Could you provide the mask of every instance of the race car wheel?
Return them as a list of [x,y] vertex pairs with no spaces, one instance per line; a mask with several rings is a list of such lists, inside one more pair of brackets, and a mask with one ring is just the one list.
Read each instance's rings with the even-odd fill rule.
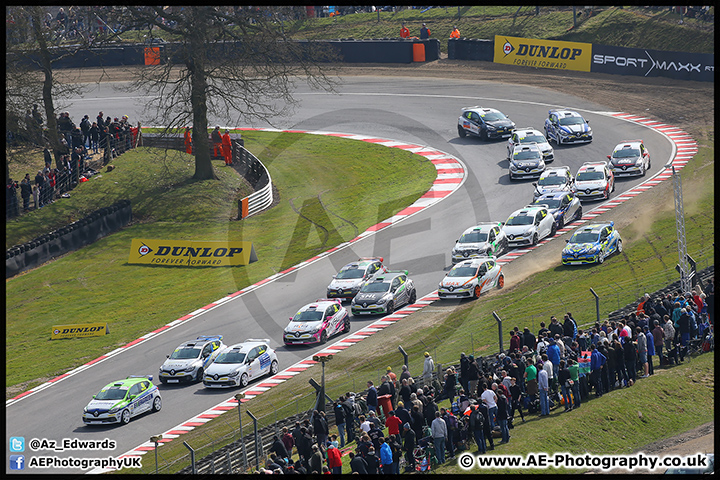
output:
[[270,376],[273,376],[277,374],[279,370],[277,361],[273,361],[271,364],[270,372]]
[[582,217],[582,207],[579,207],[577,211],[577,214],[575,220],[580,220]]
[[155,412],[160,411],[162,407],[162,402],[161,397],[157,396],[153,401],[152,407],[152,411]]
[[480,133],[480,137],[483,141],[487,141],[488,139],[488,135],[487,130],[483,130],[481,129]]
[[556,230],[558,230],[564,228],[565,223],[564,222],[564,215],[561,215],[561,216],[557,224]]
[[604,258],[601,252],[599,255],[598,253],[597,262],[598,264],[602,264],[604,262]]
[[168,383],[167,382],[164,378],[160,378],[160,382],[164,385]]
[[498,289],[502,289],[504,286],[504,275],[502,274],[500,274],[497,283],[497,287]]
[[555,222],[554,221],[551,227],[551,231],[549,236],[552,237],[556,234],[557,230],[557,226]]
[[203,376],[204,372],[203,368],[199,368],[195,378],[195,380],[199,382],[202,381]]
[[321,344],[325,344],[327,342],[328,338],[327,332],[325,331],[323,331],[320,338],[320,342]]
[[613,184],[611,192],[615,192],[615,187],[616,189],[615,184],[613,180]]
[[414,304],[416,301],[417,297],[416,290],[413,290],[410,296],[410,298],[408,304]]
[[243,373],[240,379],[240,386],[242,387],[246,387],[248,384],[249,379],[247,373]]
[[394,311],[394,306],[393,302],[389,302],[387,306],[386,313],[387,314],[389,315],[393,313]]
[[462,127],[458,125],[457,130],[458,128],[458,135],[462,138],[463,138],[467,135],[465,131]]
[[344,323],[342,333],[346,333],[350,332],[350,327],[351,329],[349,318],[350,317],[346,318]]
[[473,299],[477,299],[480,297],[481,293],[481,289],[480,285],[476,285],[473,291]]
[[617,243],[617,249],[618,253],[621,253],[623,249],[622,242],[622,240],[618,240]]
[[127,425],[130,421],[130,413],[127,409],[123,411],[121,415],[121,422],[123,425]]
[[532,246],[534,246],[538,244],[538,235],[536,232],[533,236],[532,241]]
[[646,174],[646,170],[647,170],[645,166],[644,167],[644,163],[641,170],[641,176],[643,176],[643,178]]

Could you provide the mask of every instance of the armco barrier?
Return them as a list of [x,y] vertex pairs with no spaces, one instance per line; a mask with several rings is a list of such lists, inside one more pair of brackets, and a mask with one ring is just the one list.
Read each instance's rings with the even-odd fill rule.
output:
[[[233,162],[240,173],[253,188],[254,193],[238,201],[238,220],[246,218],[269,207],[273,203],[272,182],[269,172],[262,162],[244,147],[244,142],[239,134],[231,133]],[[150,134],[146,133],[141,136],[143,146],[185,151],[184,140],[183,136],[179,134]],[[212,155],[212,143],[210,149]]]
[[132,218],[132,212],[130,200],[121,200],[113,205],[96,210],[82,219],[60,228],[47,234],[42,235],[24,244],[11,247],[6,253],[6,278],[10,278],[24,271],[42,264],[55,257],[77,250],[98,240],[116,231],[129,223]]

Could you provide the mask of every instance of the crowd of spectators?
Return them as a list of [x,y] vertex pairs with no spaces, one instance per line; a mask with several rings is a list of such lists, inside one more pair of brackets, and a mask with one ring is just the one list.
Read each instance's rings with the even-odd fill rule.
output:
[[[48,147],[44,148],[44,167],[36,172],[34,178],[28,172],[20,182],[9,178],[6,187],[6,218],[10,219],[28,211],[41,208],[61,198],[69,196],[69,192],[78,184],[87,180],[98,172],[91,168],[90,162],[94,156],[102,154],[102,165],[106,164],[113,158],[134,147],[138,129],[131,126],[126,115],[120,118],[105,116],[101,110],[94,122],[90,120],[89,115],[85,115],[77,126],[70,117],[69,112],[65,111],[58,116],[57,120],[60,148],[53,154]],[[44,122],[36,104],[32,110],[28,110],[27,123],[29,135],[37,140],[34,144],[49,144],[43,131]]]
[[[685,361],[691,342],[701,342],[714,324],[714,284],[711,278],[705,285],[699,284],[690,292],[680,292],[654,297],[647,294],[641,298],[637,309],[620,320],[597,323],[589,328],[581,329],[569,311],[561,321],[551,315],[548,326],[542,321],[538,333],[515,327],[510,333],[510,349],[492,358],[478,358],[461,352],[458,365],[447,367],[438,377],[432,357],[425,351],[424,371],[414,379],[405,365],[398,377],[389,366],[377,386],[369,380],[364,395],[348,392],[333,403],[332,411],[338,434],[331,434],[324,412],[315,411],[311,419],[296,423],[292,432],[285,428],[280,438],[276,437],[263,473],[319,473],[398,474],[403,463],[406,471],[420,470],[420,461],[443,463],[474,443],[478,453],[482,454],[510,441],[510,432],[517,415],[523,423],[528,415],[547,416],[554,409],[563,407],[563,413],[575,410],[592,397],[599,397],[612,390],[632,387],[638,380],[655,374],[657,368],[667,368]],[[351,460],[343,473],[342,458],[346,454]]]

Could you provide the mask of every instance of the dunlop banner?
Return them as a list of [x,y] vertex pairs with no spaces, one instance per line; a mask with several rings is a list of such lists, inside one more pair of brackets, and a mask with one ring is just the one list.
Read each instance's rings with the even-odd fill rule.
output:
[[81,324],[57,326],[52,326],[51,340],[70,338],[81,338],[98,336],[102,336],[109,333],[107,323],[92,323],[90,324]]
[[252,242],[187,241],[180,241],[140,239],[133,238],[128,263],[137,264],[182,266],[230,266],[245,265],[258,261]]
[[592,53],[592,44],[549,40],[531,39],[502,36],[495,36],[494,51],[494,63],[566,70],[572,70],[590,72]]

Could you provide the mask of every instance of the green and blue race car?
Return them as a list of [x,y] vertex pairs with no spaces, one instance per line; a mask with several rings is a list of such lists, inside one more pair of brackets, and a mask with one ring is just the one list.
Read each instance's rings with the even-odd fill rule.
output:
[[112,382],[101,389],[84,409],[83,422],[87,425],[101,425],[115,423],[128,424],[133,417],[149,411],[156,412],[162,408],[162,400],[157,386],[153,385],[151,375],[147,376],[130,376],[125,379]]

